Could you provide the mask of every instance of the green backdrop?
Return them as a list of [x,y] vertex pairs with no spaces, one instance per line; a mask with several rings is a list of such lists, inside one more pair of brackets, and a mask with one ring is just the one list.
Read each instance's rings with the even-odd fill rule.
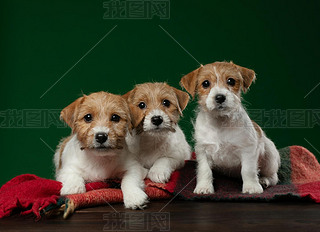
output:
[[[165,0],[160,4],[149,0],[141,1],[114,1],[113,13],[108,14],[108,1],[94,1],[2,0],[0,4],[0,59],[1,95],[0,118],[1,153],[0,160],[1,168],[0,185],[19,174],[30,173],[52,179],[54,171],[52,161],[54,150],[60,139],[68,135],[70,130],[57,121],[59,111],[82,94],[103,90],[119,94],[127,93],[135,84],[150,81],[166,81],[177,88],[181,77],[203,64],[226,60],[256,70],[258,80],[244,97],[246,106],[252,118],[258,122],[279,148],[295,144],[305,146],[320,158],[319,127],[320,122],[319,103],[320,92],[319,77],[320,1],[260,1],[254,0],[224,1],[208,0],[204,1],[174,0]],[[180,124],[192,144],[192,128],[191,121],[196,104],[194,100],[188,107]]]

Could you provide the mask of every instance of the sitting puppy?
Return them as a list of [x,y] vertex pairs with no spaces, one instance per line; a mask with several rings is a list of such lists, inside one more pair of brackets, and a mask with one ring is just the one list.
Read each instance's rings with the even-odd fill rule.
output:
[[276,185],[278,181],[277,171],[280,165],[280,156],[273,142],[268,139],[260,127],[253,120],[252,122],[241,103],[241,91],[246,92],[255,78],[255,71],[231,63],[223,62],[215,62],[201,67],[188,74],[181,79],[181,85],[193,96],[197,93],[199,97],[199,109],[195,124],[195,141],[196,139],[195,151],[197,155],[198,166],[197,175],[197,183],[194,193],[201,194],[209,194],[214,193],[212,172],[211,169],[225,173],[234,176],[242,176],[243,184],[242,192],[252,194],[264,192],[261,184],[266,187]]
[[100,181],[110,178],[122,178],[121,187],[123,194],[125,207],[133,209],[140,208],[144,208],[147,201],[147,196],[143,190],[144,186],[143,180],[146,174],[143,168],[128,150],[125,141],[125,136],[132,125],[128,106],[124,99],[120,96],[104,92],[99,92],[84,96],[79,98],[74,102],[62,110],[61,117],[72,129],[72,134],[68,137],[62,140],[54,156],[54,161],[56,168],[56,179],[62,183],[61,195],[84,193],[86,190],[85,183],[89,182]]
[[185,160],[190,158],[191,153],[190,148],[185,138],[184,134],[177,123],[189,100],[188,94],[182,91],[172,87],[165,83],[147,83],[136,85],[135,88],[123,96],[129,104],[134,128],[133,132],[133,136],[128,135],[126,139],[130,150],[139,156],[139,160],[144,167],[149,169],[148,176],[153,182],[164,183],[168,181],[173,171],[182,167]]

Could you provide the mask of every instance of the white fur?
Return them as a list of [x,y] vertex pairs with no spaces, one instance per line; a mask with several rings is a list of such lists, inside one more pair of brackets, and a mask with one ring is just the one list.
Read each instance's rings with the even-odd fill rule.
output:
[[[148,172],[148,176],[153,182],[164,183],[170,179],[172,172],[184,166],[184,161],[190,159],[191,152],[190,147],[186,140],[183,132],[178,125],[172,125],[168,116],[162,110],[154,110],[145,117],[143,125],[145,131],[141,134],[137,135],[134,129],[132,135],[128,135],[126,138],[127,143],[130,151],[137,155],[140,163],[149,170]],[[155,126],[151,123],[151,118],[156,115],[161,115],[164,121],[160,126],[158,130],[155,130]],[[167,130],[170,127],[176,130],[175,132]]]
[[[170,127],[172,126],[172,122],[171,122],[169,117],[166,113],[161,110],[157,109],[156,109],[154,110],[153,110],[146,116],[144,121],[143,126],[144,131],[151,131],[157,128],[161,130],[161,129],[165,129]],[[160,116],[163,118],[163,122],[158,126],[156,126],[151,123],[151,118],[154,116]],[[157,133],[159,132],[154,132]]]
[[214,65],[213,70],[214,68],[214,72],[217,78],[217,83],[219,83],[220,74],[218,73],[216,68]]
[[241,101],[239,97],[228,90],[224,88],[217,86],[216,86],[211,89],[207,98],[206,99],[206,107],[211,111],[212,111],[218,107],[221,106],[215,103],[215,96],[218,94],[222,94],[226,96],[226,100],[221,105],[223,107],[227,107],[228,109],[228,111],[224,113],[228,113],[229,116],[232,116],[233,111],[238,110],[238,105],[241,104]]
[[[195,141],[196,139],[195,151],[197,155],[198,166],[197,173],[197,184],[194,193],[201,194],[214,194],[212,169],[231,176],[242,177],[243,183],[242,192],[252,194],[264,192],[261,184],[266,187],[276,185],[278,181],[277,171],[280,165],[280,156],[273,142],[262,132],[262,137],[259,137],[248,115],[242,106],[239,96],[230,91],[224,87],[214,86],[210,91],[205,102],[206,106],[199,108],[195,124]],[[215,103],[215,95],[222,94],[226,96],[226,101],[220,104]]]
[[120,150],[97,151],[93,149],[87,149],[81,150],[81,145],[77,138],[75,133],[67,143],[62,153],[61,162],[62,165],[59,169],[60,150],[60,146],[54,155],[54,161],[56,168],[56,179],[62,183],[61,195],[83,193],[86,191],[85,187],[85,183],[97,181],[102,181],[109,178],[122,178],[121,187],[124,197],[124,203],[126,208],[136,209],[137,208],[144,208],[147,201],[147,196],[143,190],[144,188],[144,184],[143,180],[146,175],[144,170],[135,158],[133,154],[128,151],[127,147]]

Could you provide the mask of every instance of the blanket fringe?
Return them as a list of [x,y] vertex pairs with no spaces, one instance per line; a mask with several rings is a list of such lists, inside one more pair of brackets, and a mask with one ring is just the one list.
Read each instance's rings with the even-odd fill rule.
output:
[[66,219],[71,215],[74,213],[75,209],[75,205],[73,201],[74,200],[68,199],[67,199],[64,210],[63,218]]

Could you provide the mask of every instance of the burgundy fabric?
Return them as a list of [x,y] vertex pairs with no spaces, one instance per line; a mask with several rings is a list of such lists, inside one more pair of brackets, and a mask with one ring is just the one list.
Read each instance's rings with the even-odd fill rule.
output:
[[[168,183],[164,184],[154,183],[146,179],[146,192],[151,200],[160,199],[169,199],[177,196],[182,199],[189,200],[233,201],[261,201],[284,200],[310,200],[320,204],[320,166],[314,155],[305,148],[298,146],[292,146],[280,150],[282,164],[278,172],[280,181],[278,185],[265,189],[262,194],[241,194],[242,184],[242,180],[219,175],[214,172],[214,183],[215,193],[208,195],[198,195],[193,193],[196,183],[196,160],[186,161],[184,168],[174,172],[171,177]],[[90,183],[86,185],[87,192],[82,194],[75,194],[64,197],[59,196],[62,185],[59,181],[41,178],[31,174],[24,174],[14,178],[0,188],[0,219],[19,211],[22,215],[33,213],[39,220],[41,211],[48,206],[60,205],[56,203],[58,199],[63,202],[68,201],[72,201],[74,209],[111,203],[122,202],[123,198],[119,180],[109,180],[106,182],[100,182]]]
[[59,197],[59,193],[62,186],[61,183],[54,180],[44,179],[31,174],[24,174],[26,175],[21,175],[14,178],[1,187],[0,192],[0,218],[8,216],[15,210],[20,210],[22,215],[31,213],[31,212],[35,214],[37,218],[40,218],[40,211],[49,205],[56,202]]

